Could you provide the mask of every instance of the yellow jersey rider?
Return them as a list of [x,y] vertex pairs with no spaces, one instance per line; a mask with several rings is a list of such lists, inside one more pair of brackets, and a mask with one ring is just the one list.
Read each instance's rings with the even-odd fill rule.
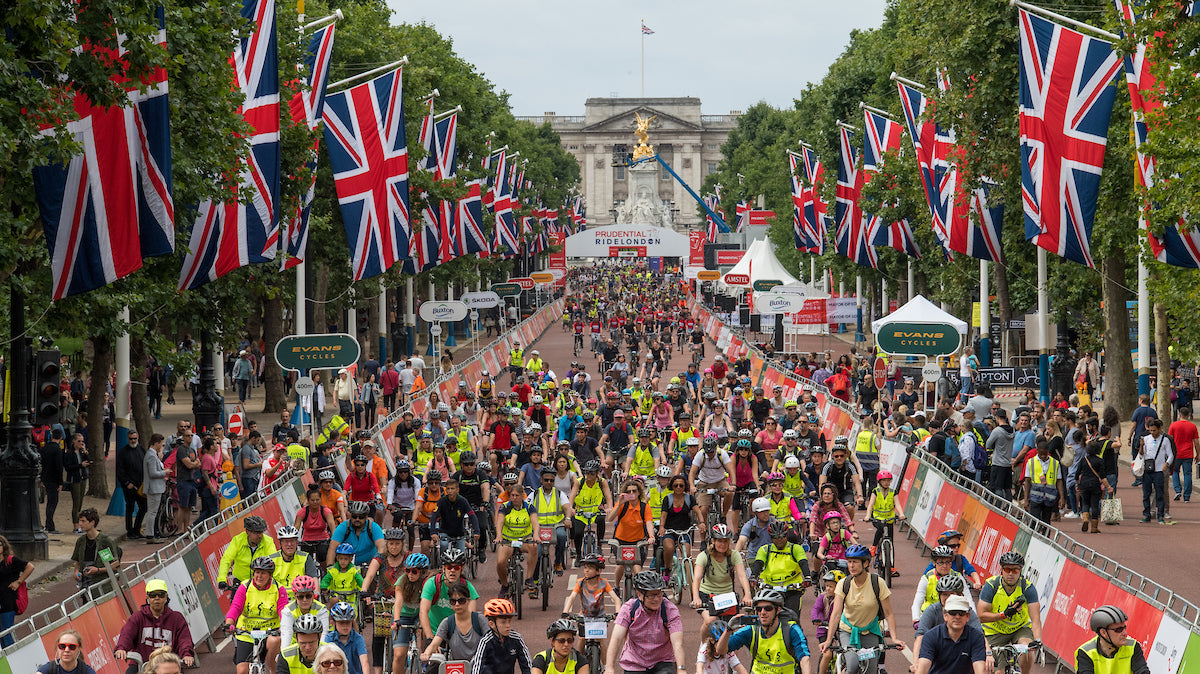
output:
[[[226,630],[235,632],[236,638],[234,657],[237,674],[248,674],[254,649],[254,642],[251,632],[257,630],[277,631],[280,627],[280,617],[288,603],[287,591],[271,577],[276,567],[269,557],[259,556],[251,561],[249,582],[240,585],[235,593],[225,617]],[[280,650],[280,637],[277,633],[266,637],[267,653],[267,663],[273,663]]]

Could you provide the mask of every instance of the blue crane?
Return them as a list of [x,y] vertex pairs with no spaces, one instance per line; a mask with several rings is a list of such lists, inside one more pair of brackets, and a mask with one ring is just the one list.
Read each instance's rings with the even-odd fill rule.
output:
[[703,200],[672,168],[670,165],[657,154],[652,156],[632,161],[628,164],[631,168],[642,163],[656,161],[663,166],[672,177],[674,178],[717,224],[720,232],[729,234],[730,230],[722,218],[705,204]]

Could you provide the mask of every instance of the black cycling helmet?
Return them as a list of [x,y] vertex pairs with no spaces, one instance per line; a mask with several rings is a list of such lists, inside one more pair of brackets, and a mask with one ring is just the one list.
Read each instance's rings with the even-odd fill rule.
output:
[[603,555],[595,552],[594,554],[585,556],[580,560],[580,565],[592,565],[601,570],[605,568],[605,559]]
[[250,516],[244,519],[244,528],[247,532],[258,533],[264,533],[267,528],[267,524],[264,518],[257,516]]
[[267,571],[273,573],[276,567],[274,560],[266,556],[260,556],[253,559],[250,565],[251,571]]
[[635,574],[634,579],[634,585],[636,590],[645,592],[654,591],[660,591],[664,589],[664,584],[661,572],[647,570]]
[[790,527],[788,523],[780,520],[774,520],[768,523],[768,533],[771,538],[774,538],[787,535],[790,531]]
[[436,469],[432,469],[427,472],[426,477],[426,483],[435,482],[442,482],[443,477],[440,471]]
[[593,459],[588,461],[583,467],[583,471],[585,474],[590,473],[597,473],[601,471],[601,466],[598,460]]
[[388,529],[384,532],[384,540],[405,540],[406,536],[406,532],[400,528],[393,527]]
[[1009,566],[1014,566],[1023,567],[1025,563],[1025,560],[1022,554],[1018,552],[1010,550],[1000,556],[999,563],[1000,567]]
[[560,618],[552,623],[547,629],[546,633],[548,639],[553,639],[561,633],[568,633],[572,635],[578,634],[578,630],[574,622],[564,618]]
[[472,464],[477,462],[477,458],[474,452],[470,450],[460,453],[460,465],[465,464]]

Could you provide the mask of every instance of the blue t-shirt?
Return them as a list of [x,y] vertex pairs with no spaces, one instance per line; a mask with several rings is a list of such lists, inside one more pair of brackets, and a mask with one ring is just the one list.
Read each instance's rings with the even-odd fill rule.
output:
[[[795,622],[790,622],[793,657],[797,664],[796,671],[800,671],[799,663],[805,657],[809,656],[806,639],[800,626]],[[753,644],[753,633],[759,627],[755,626],[744,626],[737,629],[730,637],[728,646],[730,653],[742,648],[749,649]],[[755,654],[752,651],[749,655],[753,658]],[[762,635],[758,641],[763,642]]]
[[1015,431],[1012,448],[1012,457],[1015,459],[1025,447],[1036,447],[1036,433],[1031,429],[1022,431]]
[[1146,420],[1152,418],[1157,419],[1158,415],[1155,409],[1150,406],[1138,406],[1132,414],[1130,421],[1134,424],[1133,437],[1135,439],[1147,434],[1145,427]]
[[942,623],[923,636],[918,659],[929,659],[932,664],[929,674],[955,674],[972,671],[972,663],[986,661],[986,641],[982,631],[968,625],[964,630],[958,641],[951,640],[947,626]]
[[352,544],[355,549],[355,564],[369,563],[378,553],[375,543],[383,538],[383,532],[381,527],[373,521],[368,521],[367,525],[362,532],[357,534],[352,531],[350,521],[345,521],[338,525],[332,536],[332,544],[335,545],[345,542]]
[[50,674],[53,672],[59,674],[96,674],[94,669],[81,661],[77,661],[76,669],[68,671],[60,668],[55,668],[55,664],[53,661],[40,666],[37,671],[37,674]]
[[343,652],[347,661],[346,674],[364,674],[361,666],[360,655],[368,655],[364,639],[359,633],[352,630],[347,639],[347,643],[342,642],[340,636],[336,630],[332,630],[324,636],[323,642],[337,645]]

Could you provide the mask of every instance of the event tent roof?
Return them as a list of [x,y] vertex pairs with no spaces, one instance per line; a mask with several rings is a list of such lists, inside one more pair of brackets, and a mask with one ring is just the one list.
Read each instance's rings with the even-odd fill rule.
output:
[[[751,288],[756,280],[779,280],[784,285],[799,283],[797,279],[787,272],[774,253],[774,246],[767,239],[758,239],[751,243],[742,259],[727,274],[746,274],[750,279],[748,284],[728,287],[737,288]],[[722,281],[720,286],[725,288],[727,284]]]
[[892,313],[871,323],[872,333],[878,333],[880,329],[889,324],[899,322],[905,323],[926,324],[942,323],[954,326],[961,335],[966,335],[968,330],[968,324],[942,309],[921,295],[917,295],[916,297]]

